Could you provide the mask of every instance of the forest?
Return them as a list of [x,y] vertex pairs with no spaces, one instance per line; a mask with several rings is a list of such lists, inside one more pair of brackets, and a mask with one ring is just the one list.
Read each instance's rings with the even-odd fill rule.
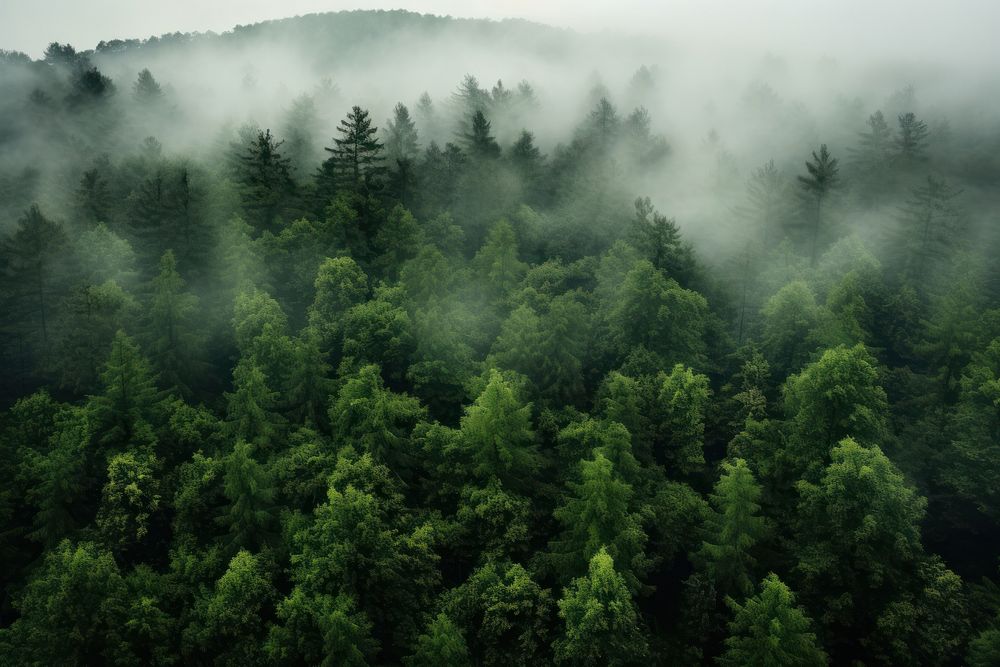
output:
[[1000,126],[987,101],[1000,82],[890,66],[865,71],[826,59],[801,63],[770,54],[739,66],[703,99],[681,55],[655,63],[645,49],[519,21],[472,21],[397,12],[345,12],[238,27],[234,31],[103,42],[89,51],[53,41],[39,58],[0,50],[0,663],[14,665],[550,665],[999,665],[1000,655]]

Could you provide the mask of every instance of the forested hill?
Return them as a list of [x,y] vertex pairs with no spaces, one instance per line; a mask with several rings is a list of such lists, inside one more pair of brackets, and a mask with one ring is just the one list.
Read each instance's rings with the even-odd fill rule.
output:
[[648,665],[1000,665],[1000,233],[1000,128],[986,112],[997,80],[898,64],[861,68],[770,54],[711,68],[704,56],[673,59],[641,40],[578,35],[522,22],[458,21],[396,12],[362,12],[294,18],[214,35],[103,44],[92,52],[53,42],[42,59],[0,54],[0,664]]

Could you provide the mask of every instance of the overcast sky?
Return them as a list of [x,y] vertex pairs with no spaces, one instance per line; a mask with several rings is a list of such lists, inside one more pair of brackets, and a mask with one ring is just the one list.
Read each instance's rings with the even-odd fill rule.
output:
[[869,55],[923,59],[1000,63],[1000,0],[617,0],[597,2],[582,0],[278,0],[0,0],[0,48],[19,50],[37,58],[50,41],[68,42],[80,49],[92,48],[101,39],[144,37],[177,31],[226,31],[235,25],[308,13],[352,9],[405,9],[425,13],[494,18],[519,17],[586,31],[608,29],[661,34],[675,40],[696,39],[704,44],[746,43],[781,50],[798,49],[844,56],[855,48]]

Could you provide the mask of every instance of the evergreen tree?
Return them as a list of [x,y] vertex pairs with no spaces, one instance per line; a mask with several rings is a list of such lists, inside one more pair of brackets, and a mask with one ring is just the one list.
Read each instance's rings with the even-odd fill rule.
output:
[[534,442],[535,438],[531,425],[531,406],[522,404],[516,396],[514,387],[497,370],[491,370],[485,388],[472,405],[466,408],[465,414],[461,419],[461,434],[471,451],[474,476],[484,480],[496,476],[507,488],[523,488],[531,483],[542,464]]
[[136,82],[133,85],[133,93],[134,97],[140,104],[149,105],[153,105],[159,103],[163,97],[163,92],[160,85],[147,67],[139,72]]
[[929,130],[927,124],[923,121],[918,119],[912,111],[898,115],[898,131],[892,142],[892,146],[895,150],[895,158],[907,168],[925,159],[925,152]]
[[380,178],[385,171],[383,151],[383,145],[377,138],[378,128],[372,126],[368,111],[358,106],[354,106],[337,128],[341,136],[334,139],[334,148],[325,148],[331,154],[333,179],[337,188],[353,192],[366,192],[376,189]]
[[726,600],[733,612],[733,620],[729,623],[730,635],[725,641],[726,650],[718,660],[719,664],[729,667],[741,667],[746,665],[789,666],[811,666],[821,667],[827,665],[827,656],[819,645],[815,634],[811,630],[811,621],[801,608],[795,606],[795,597],[785,584],[772,572],[761,583],[761,593],[748,598],[742,605],[731,599]]
[[652,565],[644,552],[647,537],[642,527],[640,516],[630,510],[634,490],[617,475],[610,460],[600,451],[595,451],[592,459],[579,461],[580,482],[568,482],[569,494],[564,504],[557,508],[554,514],[563,527],[563,535],[550,544],[558,576],[564,580],[585,571],[590,561],[603,547],[618,564],[618,569],[631,592],[638,592],[642,586],[640,579]]
[[566,590],[563,598],[559,601],[560,615],[566,621],[564,636],[555,643],[556,661],[578,665],[621,665],[644,664],[648,654],[647,642],[641,627],[641,623],[625,580],[615,569],[614,560],[602,547],[590,560],[587,576],[574,580]]
[[221,524],[227,527],[229,533],[228,546],[231,553],[243,547],[256,550],[269,544],[274,538],[273,491],[271,479],[267,470],[253,458],[253,446],[241,439],[236,441],[231,452],[226,456],[223,466],[223,491],[229,505],[219,520]]
[[711,496],[713,511],[706,525],[706,538],[696,557],[705,567],[709,576],[715,583],[716,589],[722,593],[750,595],[754,587],[752,576],[756,560],[753,555],[756,546],[765,536],[767,528],[766,519],[759,514],[761,489],[743,458],[731,462],[722,462],[722,473]]
[[277,393],[269,387],[267,379],[255,357],[242,357],[233,370],[233,392],[225,394],[228,403],[227,414],[233,434],[238,438],[244,439],[257,446],[266,447],[272,444],[277,434],[279,426],[278,416],[272,412],[277,400]]
[[814,160],[806,163],[807,175],[797,177],[806,197],[815,207],[810,235],[810,257],[811,265],[815,266],[817,258],[819,235],[823,225],[822,217],[823,211],[823,205],[838,184],[839,178],[839,161],[831,156],[826,144],[822,144],[818,154],[814,151],[812,155]]
[[142,356],[138,347],[124,331],[118,330],[111,345],[110,355],[101,374],[102,394],[94,397],[95,414],[102,427],[102,441],[108,444],[125,445],[135,437],[146,439],[145,428],[156,419],[159,397],[149,362]]
[[258,131],[238,157],[238,170],[235,177],[242,187],[242,205],[245,218],[258,232],[275,229],[275,219],[289,208],[294,191],[294,186],[291,176],[291,161],[279,151],[284,141],[276,141],[269,130]]
[[160,384],[187,396],[191,393],[189,382],[192,370],[192,354],[198,342],[192,319],[193,312],[198,304],[198,298],[184,290],[185,282],[178,273],[173,252],[168,250],[160,259],[160,272],[153,281],[153,296],[149,311],[149,336],[153,361],[159,372]]
[[446,614],[440,613],[428,624],[426,632],[418,637],[414,653],[405,659],[405,666],[410,667],[437,667],[441,665],[447,665],[457,667],[471,667],[472,663],[470,658],[465,640],[461,632]]
[[491,133],[491,123],[486,117],[482,110],[477,109],[471,116],[469,129],[462,134],[462,138],[466,152],[470,155],[482,159],[498,158],[500,154],[500,147]]

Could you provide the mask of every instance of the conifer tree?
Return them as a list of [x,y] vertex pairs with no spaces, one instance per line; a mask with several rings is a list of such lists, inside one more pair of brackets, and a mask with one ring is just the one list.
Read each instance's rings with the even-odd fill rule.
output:
[[574,580],[566,589],[563,597],[558,603],[560,616],[565,622],[564,635],[554,643],[556,661],[579,665],[643,665],[648,654],[647,640],[641,628],[641,622],[625,580],[615,569],[615,562],[603,547],[590,560],[587,575]]
[[185,282],[178,273],[173,252],[169,250],[160,259],[160,272],[153,281],[153,296],[149,311],[149,326],[150,348],[154,363],[158,371],[161,386],[175,390],[185,397],[192,392],[188,383],[191,379],[192,363],[191,357],[197,344],[192,317],[198,302],[197,297],[185,291]]
[[819,239],[819,235],[823,225],[822,217],[823,211],[823,205],[839,182],[839,169],[838,160],[830,155],[826,144],[821,144],[818,155],[814,150],[812,154],[813,160],[806,163],[807,176],[797,176],[800,185],[809,201],[815,205],[815,211],[812,215],[813,220],[810,233],[810,263],[815,266],[817,258]]
[[461,135],[466,152],[470,155],[482,159],[497,158],[500,154],[500,147],[491,133],[491,123],[486,117],[482,110],[476,110],[471,116],[469,129]]
[[644,552],[647,537],[642,527],[639,515],[630,510],[634,490],[617,475],[610,460],[599,450],[595,450],[592,459],[579,461],[580,481],[568,482],[569,494],[564,504],[557,508],[554,514],[563,527],[562,536],[551,543],[552,557],[560,577],[566,579],[584,572],[592,557],[604,547],[615,561],[630,591],[637,592],[641,587],[641,579],[651,564]]
[[383,145],[377,138],[378,128],[372,126],[369,112],[355,105],[338,126],[339,138],[334,138],[334,147],[325,149],[331,154],[333,179],[338,189],[354,192],[367,192],[377,188],[379,179],[385,171],[383,149]]
[[94,398],[95,411],[103,433],[102,440],[109,444],[126,444],[135,436],[143,438],[144,424],[153,423],[159,402],[159,397],[149,362],[141,354],[139,348],[124,331],[118,330],[111,345],[110,353],[101,376],[103,392]]
[[414,653],[405,659],[404,664],[408,667],[438,667],[442,665],[447,665],[457,667],[471,667],[472,663],[464,637],[461,631],[445,613],[439,613],[428,625],[426,631],[418,637]]
[[827,656],[818,643],[815,634],[811,630],[811,622],[801,608],[795,606],[795,596],[773,572],[762,581],[760,593],[748,598],[742,605],[731,599],[726,600],[733,612],[733,620],[729,623],[730,635],[725,642],[726,650],[717,662],[726,667],[743,667],[747,665],[766,665],[770,667],[782,667],[805,666],[822,667],[827,665]]
[[277,393],[268,387],[268,380],[254,356],[240,358],[233,372],[233,392],[226,394],[228,405],[227,411],[231,429],[234,435],[255,445],[263,447],[269,446],[277,435],[279,420],[278,416],[272,412],[277,400]]
[[924,159],[929,130],[925,122],[918,119],[912,111],[898,115],[898,128],[897,133],[892,142],[895,153],[895,158],[905,166],[909,167]]
[[731,462],[723,462],[721,476],[715,486],[711,499],[713,511],[706,525],[706,538],[696,557],[705,567],[717,590],[723,593],[749,595],[754,588],[753,570],[755,563],[754,548],[766,534],[766,519],[760,515],[760,504],[761,489],[743,458]]
[[241,548],[257,550],[266,545],[274,538],[273,490],[270,475],[266,469],[253,458],[253,445],[239,438],[223,463],[223,492],[229,504],[219,522],[228,528],[229,535],[229,548],[231,552]]
[[535,437],[531,425],[531,406],[523,404],[518,400],[513,386],[496,370],[491,370],[487,384],[473,404],[467,408],[461,420],[462,437],[470,448],[474,475],[484,481],[494,476],[510,488],[522,488],[529,485],[541,466],[541,461],[534,441]]
[[145,105],[153,105],[159,102],[163,96],[163,92],[160,85],[147,67],[139,72],[136,82],[133,85],[133,95],[138,102]]
[[253,138],[238,157],[238,166],[237,179],[243,188],[242,204],[247,221],[259,232],[266,230],[275,230],[275,219],[289,206],[294,190],[294,184],[291,178],[291,161],[279,151],[284,142],[275,140],[269,129],[262,131],[257,131]]

